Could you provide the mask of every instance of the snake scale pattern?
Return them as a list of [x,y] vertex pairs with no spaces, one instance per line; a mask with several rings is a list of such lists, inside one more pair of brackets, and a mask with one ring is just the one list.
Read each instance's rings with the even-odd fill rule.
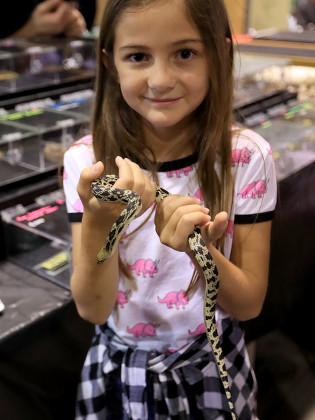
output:
[[[198,227],[196,227],[193,233],[189,236],[188,241],[190,247],[193,252],[196,259],[203,271],[206,282],[206,286],[204,302],[204,319],[207,337],[212,349],[215,360],[229,406],[232,420],[236,420],[236,416],[229,386],[226,366],[216,326],[215,313],[216,300],[219,287],[219,278],[217,269],[214,261],[203,241]],[[129,224],[141,210],[141,200],[139,195],[132,191],[114,188],[113,186],[118,178],[114,175],[108,175],[92,182],[91,187],[93,195],[102,201],[119,202],[128,204],[121,213],[112,228],[105,244],[97,255],[97,263],[100,264],[110,258],[114,251],[122,235]],[[156,203],[170,195],[167,191],[157,186],[156,191]]]

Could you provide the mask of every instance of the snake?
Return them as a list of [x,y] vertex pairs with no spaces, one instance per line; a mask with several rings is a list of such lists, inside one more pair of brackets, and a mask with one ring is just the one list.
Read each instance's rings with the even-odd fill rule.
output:
[[[216,302],[219,286],[219,277],[217,268],[214,260],[204,242],[201,235],[200,228],[196,226],[193,232],[188,238],[188,244],[203,272],[206,281],[203,313],[207,338],[211,347],[215,361],[228,403],[232,420],[237,419],[229,385],[227,371],[222,348],[220,344],[218,332],[216,326],[215,312]],[[141,199],[139,195],[132,190],[115,188],[114,185],[118,178],[116,175],[106,175],[106,176],[98,178],[91,183],[92,194],[97,198],[105,202],[119,202],[127,205],[122,211],[113,225],[108,235],[106,242],[97,255],[96,260],[97,264],[101,264],[110,258],[113,254],[121,237],[128,226],[141,210]],[[155,200],[156,204],[171,194],[163,188],[157,186]]]

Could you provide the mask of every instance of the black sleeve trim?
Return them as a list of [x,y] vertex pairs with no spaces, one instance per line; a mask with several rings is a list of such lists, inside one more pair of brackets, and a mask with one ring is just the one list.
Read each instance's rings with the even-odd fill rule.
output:
[[77,222],[82,222],[83,213],[68,213],[68,219],[70,223]]
[[234,222],[236,224],[248,224],[259,223],[272,220],[274,216],[274,210],[269,212],[260,213],[256,214],[240,215],[235,215]]

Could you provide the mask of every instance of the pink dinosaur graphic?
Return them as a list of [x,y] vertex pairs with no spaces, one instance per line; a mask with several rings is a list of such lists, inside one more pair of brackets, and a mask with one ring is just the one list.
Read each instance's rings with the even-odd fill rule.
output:
[[246,185],[237,195],[241,195],[243,199],[248,198],[251,194],[251,198],[255,199],[257,194],[258,198],[261,198],[267,191],[267,182],[264,180],[258,180],[260,181],[255,181],[251,183]]
[[182,173],[184,176],[188,176],[189,172],[193,171],[193,167],[189,166],[186,167],[182,168],[178,170],[167,171],[167,177],[170,178],[175,174],[177,178],[180,178]]
[[234,226],[234,222],[233,220],[229,220],[228,222],[228,226],[226,231],[226,235],[230,235],[231,238],[233,238]]
[[178,292],[172,291],[166,294],[166,295],[162,300],[159,296],[157,300],[161,303],[166,303],[168,308],[173,308],[173,305],[175,305],[177,310],[178,308],[179,310],[179,306],[182,305],[182,308],[185,309],[185,305],[187,305],[189,300],[185,295],[185,291],[182,290]]
[[206,324],[202,323],[195,329],[195,331],[188,330],[190,336],[191,335],[197,335],[203,333],[207,332],[206,331],[205,325]]
[[81,213],[82,213],[84,209],[83,206],[82,201],[79,199],[77,199],[72,205],[73,209],[78,212]]
[[66,171],[64,168],[63,173],[63,179],[64,181],[67,180],[68,176]]
[[272,155],[272,150],[270,146],[268,148],[267,146],[267,151],[269,155]]
[[247,147],[243,147],[242,149],[234,149],[232,150],[231,161],[231,166],[233,167],[237,164],[241,163],[242,167],[245,164],[249,164],[251,155],[251,153]]
[[152,336],[156,336],[156,330],[154,325],[150,323],[144,324],[146,323],[138,323],[131,328],[127,327],[127,332],[133,334],[135,338],[141,337]]
[[154,261],[150,259],[139,259],[132,265],[127,264],[128,268],[131,270],[135,270],[138,277],[142,273],[142,277],[146,278],[146,274],[148,274],[152,278],[154,274],[158,272],[157,267],[157,261]]
[[124,292],[124,291],[119,290],[118,293],[116,302],[118,306],[119,304],[121,308],[124,308],[124,304],[128,303],[128,297],[130,292],[129,290]]

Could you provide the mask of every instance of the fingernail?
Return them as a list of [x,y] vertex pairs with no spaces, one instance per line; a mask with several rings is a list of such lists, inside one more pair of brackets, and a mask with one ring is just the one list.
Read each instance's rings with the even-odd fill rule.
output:
[[95,163],[92,168],[93,172],[98,173],[101,168],[101,163],[100,161],[96,163]]

